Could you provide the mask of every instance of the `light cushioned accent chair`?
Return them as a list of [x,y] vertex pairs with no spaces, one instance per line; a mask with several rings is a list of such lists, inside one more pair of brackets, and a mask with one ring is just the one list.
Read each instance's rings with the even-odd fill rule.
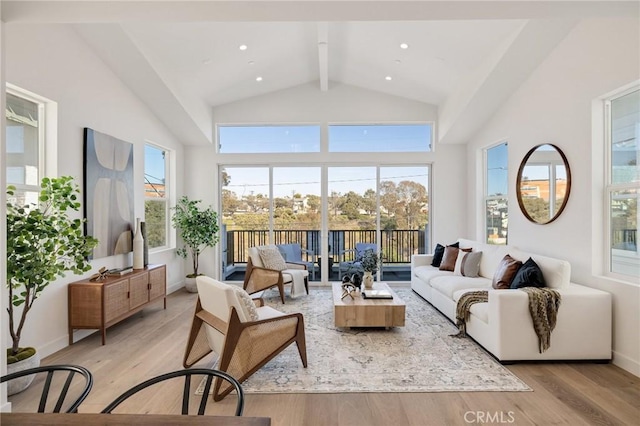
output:
[[286,262],[282,257],[283,265],[278,269],[269,268],[263,261],[260,254],[260,250],[273,249],[279,252],[277,246],[273,245],[259,246],[248,248],[248,258],[243,287],[250,295],[277,286],[279,291],[282,303],[285,304],[285,298],[284,285],[289,284],[293,284],[292,270],[303,270],[306,274],[304,282],[306,292],[308,295],[308,270],[305,264]]
[[[364,271],[360,261],[366,250],[372,250],[377,253],[377,245],[374,243],[356,243],[355,249],[343,250],[340,252],[339,275],[339,280],[342,280],[342,274],[358,273],[362,274]],[[347,260],[348,256],[351,256],[352,260]]]
[[[307,367],[306,347],[303,315],[300,313],[286,314],[264,305],[262,299],[251,299],[249,295],[239,287],[226,284],[205,276],[198,276],[196,280],[198,291],[198,299],[183,362],[184,368],[189,368],[213,351],[220,356],[217,369],[229,374],[241,383],[292,343],[296,343],[303,365]],[[227,382],[217,380],[214,387],[213,399],[218,402],[235,388]]]

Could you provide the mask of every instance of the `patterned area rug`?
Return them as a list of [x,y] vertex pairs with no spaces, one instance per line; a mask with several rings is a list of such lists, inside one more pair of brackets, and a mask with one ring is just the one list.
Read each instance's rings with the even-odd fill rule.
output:
[[[394,289],[406,304],[406,326],[387,330],[372,328],[359,329],[335,328],[333,320],[332,293],[330,289],[311,289],[309,296],[296,299],[288,298],[283,306],[276,291],[267,291],[263,297],[265,303],[283,312],[300,312],[304,313],[308,364],[308,368],[304,369],[294,343],[243,383],[246,393],[335,393],[358,392],[429,392],[492,391],[532,391],[528,386],[499,363],[471,339],[449,337],[458,331],[452,323],[410,289]],[[196,392],[202,394],[203,382]]]

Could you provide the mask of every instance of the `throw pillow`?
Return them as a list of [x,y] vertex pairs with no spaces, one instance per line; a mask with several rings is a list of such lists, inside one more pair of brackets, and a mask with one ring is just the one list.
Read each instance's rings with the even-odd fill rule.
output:
[[511,282],[515,276],[518,270],[522,266],[522,262],[517,260],[513,258],[507,254],[501,261],[497,268],[492,281],[492,287],[495,289],[509,289]]
[[461,269],[463,260],[468,253],[469,252],[465,252],[459,251],[456,260],[454,268],[454,275],[462,275]]
[[[431,266],[440,267],[444,253],[446,247],[438,243],[435,248]],[[457,242],[447,246],[448,247],[452,247],[459,248],[459,242]]]
[[462,267],[464,260],[468,254],[472,252],[472,248],[465,248],[463,249],[459,249],[454,268],[454,275],[464,275],[462,271]]
[[472,252],[466,253],[462,260],[461,267],[461,275],[475,278],[479,276],[479,270],[482,253],[481,251],[477,252]]
[[242,288],[235,285],[229,285],[235,292],[240,302],[245,309],[245,315],[246,313],[251,321],[257,321],[259,318],[255,304],[249,294]]
[[445,246],[442,245],[438,243],[435,248],[433,255],[432,263],[431,265],[435,267],[439,267],[441,263],[443,255],[444,255]]
[[284,259],[279,251],[276,247],[263,247],[258,249],[260,257],[262,261],[264,268],[281,271],[287,268],[286,263]]
[[440,265],[439,270],[448,271],[454,271],[456,261],[458,256],[459,248],[452,246],[445,247],[443,258]]
[[540,287],[538,288],[546,287],[546,283],[542,271],[534,260],[530,257],[519,269],[511,283],[510,288],[515,289],[526,287]]

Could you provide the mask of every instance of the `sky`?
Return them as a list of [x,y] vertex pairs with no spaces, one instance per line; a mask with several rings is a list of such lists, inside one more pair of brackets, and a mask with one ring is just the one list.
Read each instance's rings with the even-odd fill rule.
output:
[[149,145],[145,145],[145,184],[147,180],[153,183],[164,183],[165,176],[165,161],[163,155],[163,150]]

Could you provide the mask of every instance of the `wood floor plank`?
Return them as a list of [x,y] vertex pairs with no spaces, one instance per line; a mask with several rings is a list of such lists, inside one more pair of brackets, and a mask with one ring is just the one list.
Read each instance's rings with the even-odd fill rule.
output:
[[[517,363],[506,367],[532,388],[534,392],[457,392],[423,393],[269,394],[246,394],[245,415],[271,417],[273,425],[338,426],[374,426],[495,424],[502,412],[502,420],[509,420],[508,414],[513,412],[514,425],[584,425],[639,424],[640,379],[611,364],[571,363]],[[42,364],[73,363],[85,366],[94,373],[94,389],[80,408],[80,412],[99,412],[124,390],[155,375],[182,368],[182,359],[197,295],[182,290],[168,296],[167,309],[152,306],[107,330],[107,345],[101,346],[98,332],[44,359]],[[170,386],[159,389],[142,403],[128,407],[138,413],[155,411],[168,412],[177,408],[182,395]],[[231,414],[235,407],[235,396],[231,395],[221,402],[207,402],[207,414]],[[14,411],[21,411],[35,396],[32,388],[10,398]],[[210,366],[214,358],[210,354],[199,366]],[[478,413],[484,413],[482,419],[478,419]]]

